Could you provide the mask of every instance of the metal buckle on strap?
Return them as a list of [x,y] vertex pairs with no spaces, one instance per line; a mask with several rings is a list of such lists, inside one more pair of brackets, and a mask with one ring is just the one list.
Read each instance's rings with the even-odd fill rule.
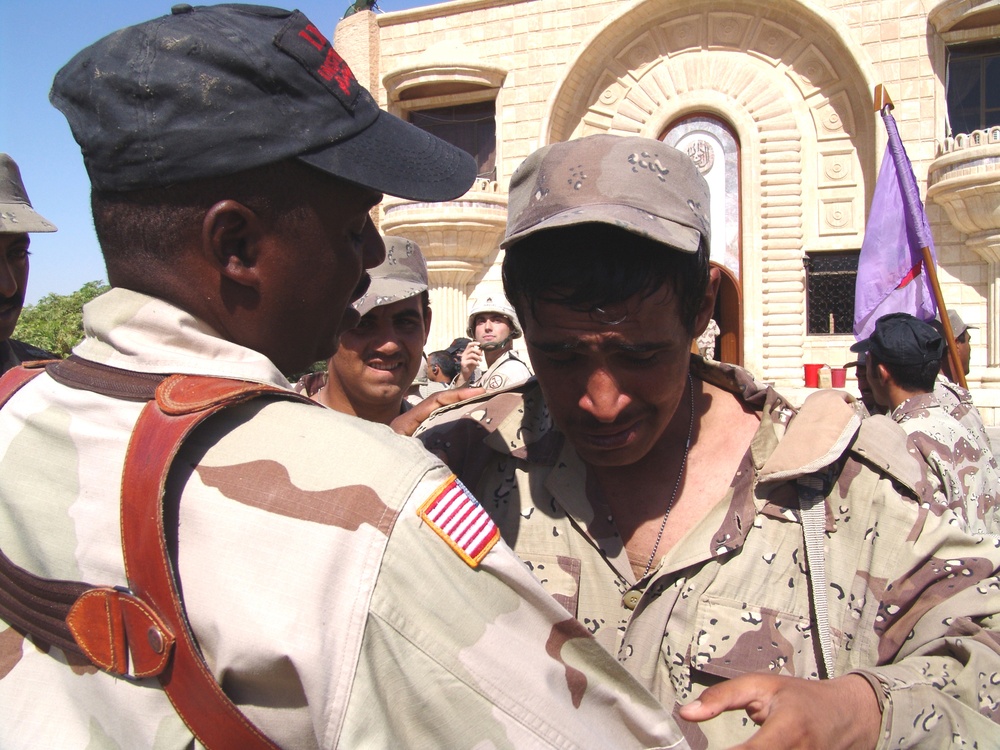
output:
[[75,640],[89,660],[103,670],[125,679],[142,679],[159,675],[169,663],[175,638],[160,616],[148,605],[128,590],[120,587],[95,587],[83,593],[72,606],[66,620]]

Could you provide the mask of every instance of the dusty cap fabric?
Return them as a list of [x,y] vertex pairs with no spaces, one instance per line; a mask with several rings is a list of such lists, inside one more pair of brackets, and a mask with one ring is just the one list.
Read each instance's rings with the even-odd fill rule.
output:
[[968,329],[978,329],[978,327],[966,324],[957,311],[953,310],[949,310],[948,315],[953,334],[956,338],[960,336]]
[[701,242],[710,243],[708,184],[686,154],[659,141],[645,138],[600,134],[543,147],[529,156],[513,174],[509,191],[507,231],[501,246],[505,248],[539,231],[593,222],[609,224],[688,253],[696,252]]
[[261,6],[233,5],[202,6],[174,5],[173,14],[117,31],[78,53],[56,75],[49,99],[68,119],[95,189],[126,192],[228,174],[294,157],[337,177],[382,192],[412,200],[449,200],[467,191],[478,171],[471,155],[381,110],[328,41],[303,13]]
[[363,316],[372,309],[415,296],[428,289],[428,275],[426,263],[417,243],[401,237],[384,237],[386,252],[385,260],[378,266],[369,270],[371,282],[367,292],[352,305]]
[[908,365],[918,365],[941,359],[945,346],[943,339],[932,326],[907,313],[893,313],[882,317],[877,321],[871,336],[851,346],[851,352],[869,352],[878,360],[889,364]]
[[55,232],[58,228],[34,210],[26,192],[17,163],[8,154],[0,153],[0,233],[7,234],[40,232]]
[[[957,312],[949,310],[948,315],[953,335],[957,339],[968,330],[973,329],[978,329],[978,327],[969,325],[964,322]],[[931,320],[927,321],[936,331],[944,337],[944,327],[939,317]]]

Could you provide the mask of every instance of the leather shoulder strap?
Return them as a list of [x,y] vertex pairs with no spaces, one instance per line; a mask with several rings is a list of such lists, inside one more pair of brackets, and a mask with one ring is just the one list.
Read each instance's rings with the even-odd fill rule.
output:
[[78,654],[110,673],[140,677],[157,676],[177,713],[200,742],[211,750],[277,750],[277,746],[249,721],[215,681],[191,632],[166,544],[163,512],[165,487],[170,467],[185,438],[202,422],[223,409],[263,396],[316,403],[303,396],[268,385],[209,377],[178,375],[168,376],[133,373],[73,358],[65,361],[13,368],[0,379],[0,407],[47,364],[50,375],[62,384],[130,400],[147,400],[128,445],[122,483],[121,520],[128,591],[76,582],[41,579],[16,566],[0,552],[0,616],[14,626],[68,652]]
[[167,376],[162,374],[134,372],[101,364],[70,355],[67,359],[48,364],[46,368],[47,374],[62,385],[75,389],[91,391],[117,399],[141,402],[151,401],[155,396],[155,389]]
[[41,366],[45,364],[44,362],[32,362],[29,367],[23,365],[11,368],[0,377],[0,408],[2,408],[13,395],[25,385],[42,372]]
[[184,439],[204,420],[223,409],[264,395],[313,403],[310,399],[271,386],[207,377],[176,375],[168,377],[157,387],[155,400],[146,404],[132,434],[125,463],[122,485],[121,521],[126,571],[132,593],[147,603],[165,620],[176,639],[172,665],[158,676],[173,706],[201,743],[211,749],[272,748],[277,747],[247,719],[216,683],[195,641],[176,584],[176,576],[166,545],[163,510],[164,494],[169,469]]

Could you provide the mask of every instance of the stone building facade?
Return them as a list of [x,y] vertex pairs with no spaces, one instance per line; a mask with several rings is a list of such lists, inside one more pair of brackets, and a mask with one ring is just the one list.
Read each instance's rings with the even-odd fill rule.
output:
[[599,132],[644,135],[687,149],[712,185],[713,258],[725,271],[718,311],[720,359],[740,363],[788,393],[803,387],[803,363],[841,364],[851,359],[849,324],[841,313],[809,318],[821,301],[809,297],[826,261],[858,251],[887,135],[872,102],[875,85],[884,85],[925,202],[938,256],[938,277],[947,305],[976,327],[969,385],[987,423],[1000,422],[1000,126],[953,134],[947,126],[948,55],[961,45],[992,44],[1000,37],[1000,12],[996,0],[705,0],[458,0],[394,13],[361,12],[339,22],[334,44],[384,108],[408,120],[417,113],[485,105],[495,119],[495,149],[490,169],[464,197],[446,204],[419,204],[387,197],[379,217],[382,231],[416,239],[429,259],[435,317],[428,349],[443,347],[464,330],[468,301],[499,292],[507,188],[512,172],[534,148]]

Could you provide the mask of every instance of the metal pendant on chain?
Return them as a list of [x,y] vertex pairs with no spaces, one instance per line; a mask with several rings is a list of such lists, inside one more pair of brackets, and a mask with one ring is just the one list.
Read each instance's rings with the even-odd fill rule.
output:
[[671,496],[664,512],[655,543],[645,567],[642,578],[649,574],[664,532],[668,517],[674,504],[685,469],[692,438],[694,419],[694,396],[692,376],[688,373],[688,385],[690,409],[688,432],[681,462]]

